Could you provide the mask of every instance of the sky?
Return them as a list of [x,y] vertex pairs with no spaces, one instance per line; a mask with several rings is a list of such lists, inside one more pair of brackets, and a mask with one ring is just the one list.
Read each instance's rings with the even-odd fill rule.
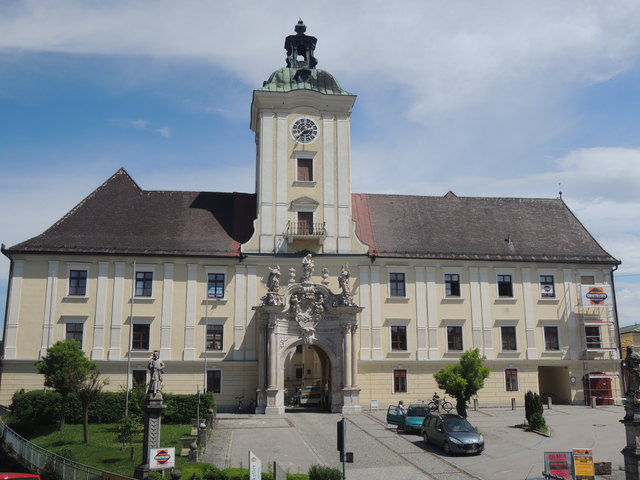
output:
[[[638,1],[540,0],[502,1],[452,0],[410,0],[392,4],[387,0],[325,0],[321,2],[174,0],[0,0],[0,241],[8,247],[43,232],[123,166],[144,190],[255,191],[255,141],[249,126],[252,93],[275,70],[285,66],[284,40],[301,17],[309,35],[317,36],[318,67],[332,73],[344,89],[358,96],[352,115],[352,191],[359,193],[391,193],[441,196],[450,190],[459,196],[558,198],[560,190],[564,201],[606,251],[623,262],[614,275],[621,327],[640,321],[640,38]],[[0,323],[4,318],[9,260],[0,257]]]

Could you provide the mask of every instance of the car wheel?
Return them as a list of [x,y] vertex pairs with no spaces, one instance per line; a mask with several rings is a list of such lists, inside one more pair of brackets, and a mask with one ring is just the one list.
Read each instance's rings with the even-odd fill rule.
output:
[[425,444],[429,444],[429,441],[428,436],[426,432],[424,432],[423,435],[423,440]]
[[398,425],[397,428],[397,432],[399,433],[404,431],[404,425]]
[[443,444],[443,447],[444,453],[448,455],[451,454],[451,449],[449,443],[445,441]]

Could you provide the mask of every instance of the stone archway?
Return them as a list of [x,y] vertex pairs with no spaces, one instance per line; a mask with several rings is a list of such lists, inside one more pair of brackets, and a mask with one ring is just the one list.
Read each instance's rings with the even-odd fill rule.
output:
[[303,272],[300,283],[289,283],[284,294],[279,294],[279,268],[273,269],[268,281],[268,291],[259,306],[254,307],[259,320],[258,360],[259,364],[257,413],[280,414],[285,411],[284,392],[284,365],[287,352],[300,342],[320,348],[328,356],[331,382],[330,389],[331,404],[329,409],[335,413],[356,413],[361,411],[357,381],[357,353],[356,346],[357,314],[363,310],[354,303],[349,290],[349,271],[344,265],[339,280],[343,293],[335,294],[324,284],[316,284],[311,281],[313,262],[310,254],[303,258]]

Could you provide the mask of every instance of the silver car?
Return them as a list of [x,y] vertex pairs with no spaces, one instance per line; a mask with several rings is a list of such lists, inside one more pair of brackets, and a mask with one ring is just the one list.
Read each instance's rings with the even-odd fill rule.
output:
[[421,430],[424,442],[433,444],[439,446],[444,450],[445,454],[457,453],[480,454],[484,449],[484,438],[468,421],[459,415],[451,414],[429,414],[424,419]]

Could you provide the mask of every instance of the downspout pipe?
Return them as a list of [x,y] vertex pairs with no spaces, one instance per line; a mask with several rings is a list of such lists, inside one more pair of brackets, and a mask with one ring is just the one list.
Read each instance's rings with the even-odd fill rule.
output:
[[626,393],[627,387],[624,376],[624,357],[623,357],[621,340],[620,329],[618,319],[618,314],[616,293],[614,277],[614,272],[619,268],[619,264],[615,264],[611,271],[611,282],[613,298],[613,304],[614,320],[617,333],[618,345],[618,349],[620,361],[620,376],[622,384],[623,390],[622,394],[625,395]]
[[14,260],[7,252],[3,243],[0,247],[0,251],[8,258],[10,262],[10,266],[8,279],[6,296],[5,303],[5,307],[4,318],[2,350],[0,352],[0,359],[4,359],[4,349],[6,345],[7,331],[7,324],[9,309],[9,302],[11,295],[11,291],[14,268]]

